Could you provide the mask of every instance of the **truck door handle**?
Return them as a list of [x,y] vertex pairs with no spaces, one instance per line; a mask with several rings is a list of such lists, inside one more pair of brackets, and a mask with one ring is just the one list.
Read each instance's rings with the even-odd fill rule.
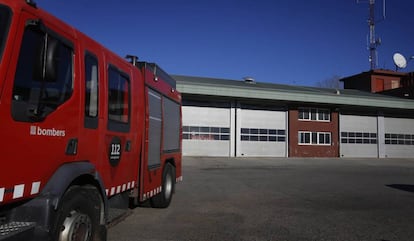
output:
[[77,150],[78,140],[77,138],[73,138],[69,140],[66,148],[66,155],[75,155],[77,154]]
[[132,147],[131,141],[129,140],[126,141],[125,150],[126,152],[130,152]]

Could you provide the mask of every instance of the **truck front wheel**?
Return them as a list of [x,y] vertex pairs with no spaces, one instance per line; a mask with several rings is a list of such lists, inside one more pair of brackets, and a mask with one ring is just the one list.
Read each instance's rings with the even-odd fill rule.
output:
[[[72,186],[67,191],[61,201],[60,207],[58,210],[57,216],[53,232],[53,240],[64,241],[89,241],[106,240],[106,237],[102,237],[100,229],[101,198],[96,188],[89,186],[88,187]],[[106,236],[106,232],[104,232],[103,236]]]

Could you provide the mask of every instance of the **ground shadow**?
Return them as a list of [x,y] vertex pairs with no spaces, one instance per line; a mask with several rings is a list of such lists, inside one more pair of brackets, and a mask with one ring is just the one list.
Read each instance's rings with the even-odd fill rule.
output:
[[397,189],[404,191],[410,192],[414,193],[414,185],[404,184],[390,184],[385,186]]

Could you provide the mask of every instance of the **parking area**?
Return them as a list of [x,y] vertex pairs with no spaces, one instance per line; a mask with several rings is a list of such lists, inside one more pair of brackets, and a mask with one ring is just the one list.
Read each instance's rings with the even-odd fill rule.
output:
[[133,209],[130,215],[118,224],[108,230],[108,240],[112,241],[147,240],[151,241],[222,240],[290,240],[294,241],[321,240],[339,240],[408,241],[414,238],[414,159],[362,159],[242,158],[200,158],[184,157],[184,181],[176,186],[176,192],[170,207],[166,209],[156,209],[141,207]]

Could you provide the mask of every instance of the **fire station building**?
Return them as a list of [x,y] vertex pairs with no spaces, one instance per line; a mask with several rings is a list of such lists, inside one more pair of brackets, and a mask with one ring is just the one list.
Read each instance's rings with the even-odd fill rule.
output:
[[252,80],[243,81],[183,76],[176,76],[177,88],[183,95],[182,117],[183,129],[183,155],[189,156],[268,157],[333,157],[404,158],[414,156],[414,100],[388,96],[352,89],[331,89],[295,86],[256,82]]

